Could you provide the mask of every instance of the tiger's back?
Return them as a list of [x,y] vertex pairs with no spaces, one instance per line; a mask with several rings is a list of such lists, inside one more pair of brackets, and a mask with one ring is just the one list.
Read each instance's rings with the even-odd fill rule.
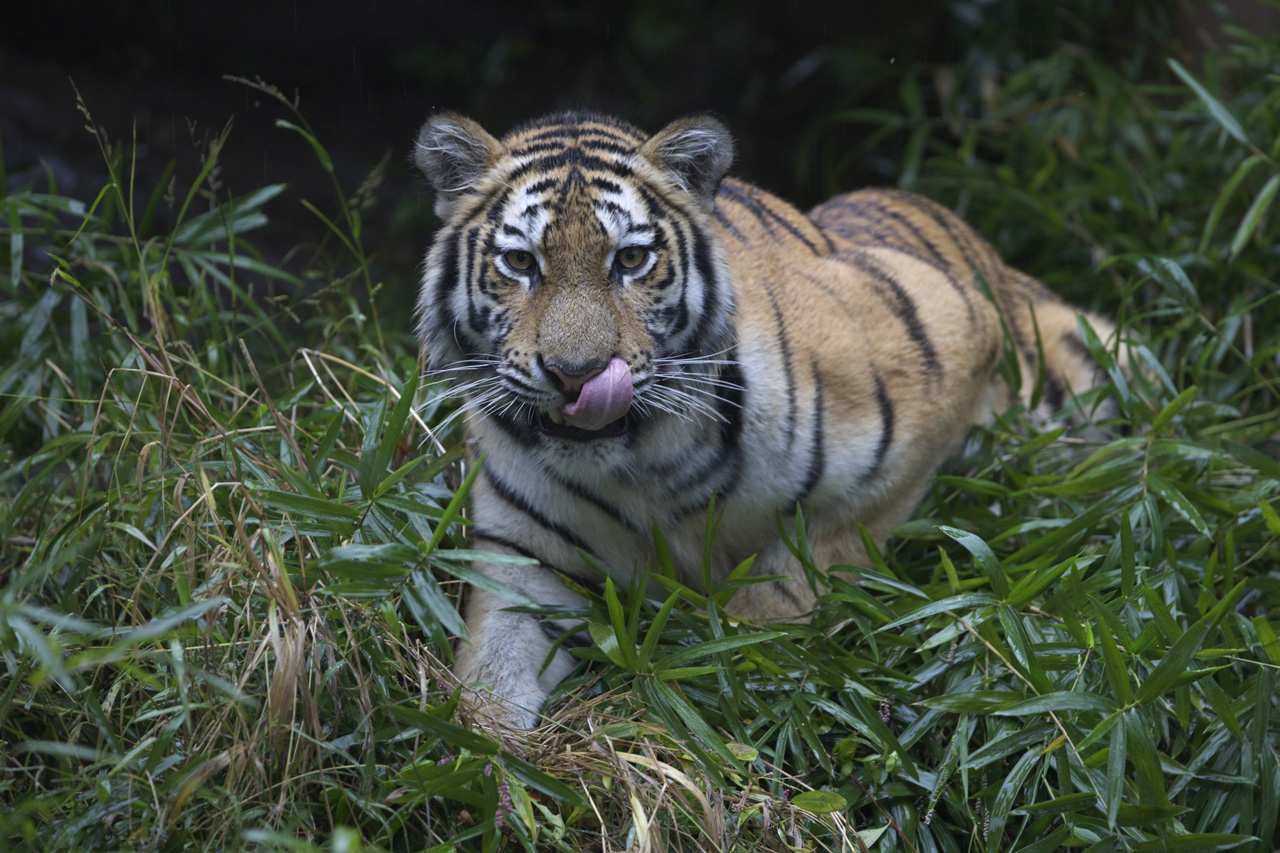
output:
[[[728,133],[714,119],[683,119],[650,138],[615,119],[575,113],[534,122],[498,142],[469,120],[447,115],[430,120],[419,140],[418,163],[432,180],[446,224],[428,256],[420,309],[424,348],[435,369],[458,368],[464,377],[471,453],[487,457],[473,491],[476,547],[537,559],[539,568],[480,562],[479,569],[535,602],[569,607],[577,601],[553,571],[591,580],[585,551],[625,577],[655,563],[652,528],[660,527],[683,583],[700,587],[706,509],[713,495],[721,518],[710,552],[715,577],[753,556],[755,573],[784,575],[785,581],[746,587],[730,605],[741,616],[763,620],[799,617],[813,607],[814,595],[775,525],[805,506],[811,549],[820,566],[865,564],[859,523],[880,543],[914,508],[938,465],[962,442],[969,428],[1013,401],[996,372],[1006,328],[1025,377],[1043,375],[1047,405],[1093,383],[1094,368],[1075,333],[1075,312],[1033,280],[1005,266],[996,253],[953,214],[920,197],[885,190],[840,195],[805,215],[766,192],[723,176],[733,156]],[[467,606],[469,641],[459,646],[458,676],[491,689],[477,700],[485,715],[505,725],[531,726],[538,706],[572,663],[563,649],[540,664],[572,621],[539,623],[488,592],[474,591]]]

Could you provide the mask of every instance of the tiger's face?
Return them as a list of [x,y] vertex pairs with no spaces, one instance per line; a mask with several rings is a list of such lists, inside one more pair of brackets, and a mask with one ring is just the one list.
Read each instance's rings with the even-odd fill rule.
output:
[[665,415],[690,416],[700,403],[689,383],[715,374],[732,342],[733,301],[720,248],[710,228],[715,189],[732,159],[732,142],[718,121],[702,118],[678,122],[652,138],[617,120],[578,115],[554,117],[520,128],[499,142],[471,120],[445,113],[431,118],[420,133],[414,159],[436,189],[437,211],[445,222],[428,254],[419,304],[419,329],[432,370],[456,372],[471,407],[498,421],[509,433],[527,442],[596,442],[625,438],[649,418]]

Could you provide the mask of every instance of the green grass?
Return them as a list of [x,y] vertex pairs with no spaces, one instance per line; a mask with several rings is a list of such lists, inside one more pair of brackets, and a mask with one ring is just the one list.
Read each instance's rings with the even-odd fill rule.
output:
[[[30,850],[419,850],[423,849],[1028,851],[1271,850],[1280,845],[1280,586],[1276,394],[1280,343],[1274,198],[1280,183],[1280,43],[1243,33],[1239,46],[1141,86],[1079,51],[1059,50],[1007,80],[986,112],[954,105],[938,120],[917,106],[924,72],[904,75],[902,114],[836,114],[875,141],[902,139],[901,183],[957,207],[1013,261],[1079,302],[1098,305],[1125,324],[1135,370],[1109,390],[1122,415],[1083,441],[1012,417],[976,434],[874,565],[826,580],[819,614],[809,625],[755,627],[725,617],[728,589],[652,602],[610,584],[583,615],[599,645],[550,706],[551,724],[535,736],[500,745],[462,725],[448,668],[461,586],[471,578],[456,433],[434,431],[454,405],[439,386],[420,388],[416,348],[403,311],[387,311],[378,271],[363,251],[360,197],[314,206],[318,248],[307,262],[269,263],[254,246],[279,185],[227,199],[212,180],[221,138],[185,198],[134,198],[126,149],[102,141],[113,183],[86,204],[48,187],[9,191],[0,201],[0,453],[0,845]],[[279,131],[302,133],[326,168],[324,148],[300,117]],[[833,158],[822,169],[838,184],[842,164]]]

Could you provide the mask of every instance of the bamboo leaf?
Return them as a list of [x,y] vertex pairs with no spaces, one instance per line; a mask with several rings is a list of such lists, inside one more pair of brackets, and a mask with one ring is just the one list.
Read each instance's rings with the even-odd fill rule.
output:
[[680,650],[665,657],[653,665],[655,670],[663,669],[682,664],[691,660],[708,658],[716,654],[772,640],[786,636],[785,632],[773,631],[775,632],[762,632],[732,636],[707,641]]
[[626,621],[621,602],[611,577],[606,577],[604,597],[616,645],[614,647],[621,666],[628,671],[633,673],[638,671],[636,652]]
[[1248,137],[1239,121],[1226,105],[1211,93],[1188,71],[1175,59],[1169,58],[1168,63],[1171,68],[1208,108],[1211,115],[1218,124],[1233,138],[1246,145],[1250,144]]
[[1259,157],[1254,154],[1241,162],[1224,184],[1215,201],[1205,225],[1197,251],[1198,255],[1204,255],[1227,206],[1244,178],[1259,164],[1264,161]]
[[1183,673],[1204,641],[1211,623],[1207,617],[1198,622],[1181,635],[1147,677],[1140,681],[1135,698],[1137,704],[1142,705],[1168,692]]
[[1107,823],[1110,828],[1116,828],[1119,809],[1124,800],[1125,765],[1127,754],[1127,745],[1126,726],[1122,718],[1121,723],[1112,727],[1108,753],[1107,772],[1103,790]]
[[1272,176],[1267,182],[1252,203],[1242,220],[1233,238],[1228,254],[1229,258],[1234,260],[1244,248],[1248,241],[1258,229],[1261,221],[1268,212],[1280,187],[1280,174]]
[[921,620],[935,614],[953,610],[966,611],[978,608],[999,605],[1000,599],[990,593],[978,592],[952,596],[920,607],[878,629],[877,633],[893,630],[907,624]]
[[992,712],[997,715],[1009,715],[1013,716],[1036,715],[1058,711],[1089,711],[1101,713],[1112,713],[1120,708],[1113,699],[1094,693],[1074,691],[1058,691],[1052,693],[1012,702],[1004,705]]
[[1200,534],[1206,537],[1212,537],[1210,529],[1197,509],[1187,496],[1172,483],[1153,473],[1148,473],[1146,480],[1148,487],[1170,505],[1184,518],[1193,525]]
[[991,584],[993,593],[1001,600],[1008,600],[1010,589],[1007,577],[996,556],[987,543],[975,535],[962,530],[946,526],[940,526],[940,530],[946,535],[965,547],[976,560]]
[[1001,785],[991,806],[987,848],[990,853],[999,853],[1004,850],[1004,828],[1014,804],[1020,798],[1020,794],[1027,779],[1040,763],[1041,757],[1037,751],[1030,751],[1023,755],[1008,773]]

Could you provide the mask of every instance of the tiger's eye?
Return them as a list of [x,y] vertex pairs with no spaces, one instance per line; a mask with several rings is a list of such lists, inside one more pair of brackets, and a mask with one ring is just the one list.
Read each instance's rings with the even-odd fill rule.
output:
[[648,256],[648,250],[642,247],[634,246],[623,248],[616,253],[616,261],[624,269],[635,269],[639,267],[644,263]]
[[513,269],[521,272],[528,271],[534,268],[536,264],[536,259],[532,253],[524,250],[513,250],[504,253],[504,259],[509,266]]

